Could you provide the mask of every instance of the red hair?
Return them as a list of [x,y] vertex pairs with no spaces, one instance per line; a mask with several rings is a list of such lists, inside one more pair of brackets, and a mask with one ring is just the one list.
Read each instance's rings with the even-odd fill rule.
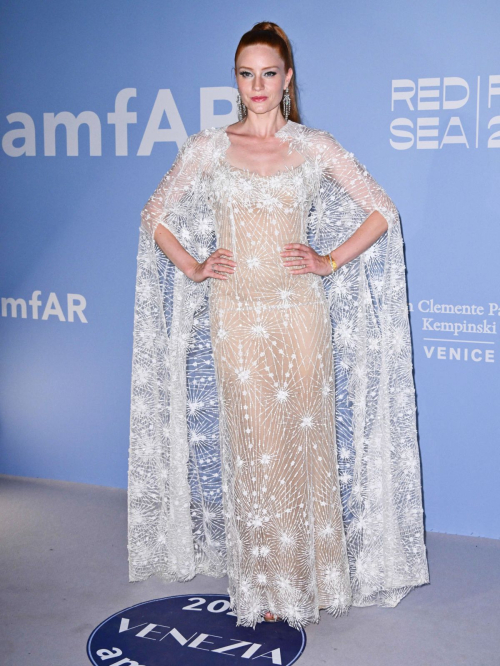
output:
[[[285,32],[276,24],[272,22],[259,22],[254,25],[252,29],[244,34],[240,40],[235,53],[235,69],[237,60],[242,50],[247,46],[258,44],[268,45],[277,51],[284,63],[285,67],[285,73],[287,73],[289,68],[293,69],[293,75],[289,85],[290,106],[289,119],[300,124],[300,114],[298,108],[298,90],[295,82],[296,76],[292,48],[289,40]],[[284,114],[282,101],[281,106],[282,113]]]

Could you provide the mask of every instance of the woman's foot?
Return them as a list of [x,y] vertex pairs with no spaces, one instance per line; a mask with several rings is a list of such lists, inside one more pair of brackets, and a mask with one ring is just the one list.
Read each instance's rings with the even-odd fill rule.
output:
[[269,611],[265,613],[264,617],[265,621],[270,622],[276,622],[281,621],[282,618],[278,616],[273,614]]

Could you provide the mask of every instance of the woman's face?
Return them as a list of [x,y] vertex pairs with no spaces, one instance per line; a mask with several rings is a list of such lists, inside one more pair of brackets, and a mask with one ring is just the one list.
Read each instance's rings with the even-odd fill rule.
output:
[[293,71],[290,67],[286,73],[283,60],[275,49],[267,45],[256,44],[245,47],[241,52],[237,61],[236,72],[236,79],[241,98],[247,109],[257,114],[264,114],[279,106],[282,99],[283,93],[292,78]]

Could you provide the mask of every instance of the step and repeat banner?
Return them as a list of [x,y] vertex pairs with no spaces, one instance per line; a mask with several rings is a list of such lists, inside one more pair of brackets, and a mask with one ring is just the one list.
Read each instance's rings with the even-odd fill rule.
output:
[[240,36],[259,20],[275,21],[286,30],[294,46],[303,124],[328,130],[359,159],[390,195],[400,212],[405,243],[427,530],[500,538],[498,473],[500,465],[498,424],[500,301],[498,251],[500,240],[500,61],[498,44],[499,2],[422,1],[333,3],[321,0],[304,5],[300,0],[202,3],[159,0],[88,2],[5,0],[2,14],[1,132],[2,204],[1,282],[0,471],[5,474],[73,481],[126,488],[127,476],[130,383],[136,259],[141,209],[190,133],[237,121],[233,57]]

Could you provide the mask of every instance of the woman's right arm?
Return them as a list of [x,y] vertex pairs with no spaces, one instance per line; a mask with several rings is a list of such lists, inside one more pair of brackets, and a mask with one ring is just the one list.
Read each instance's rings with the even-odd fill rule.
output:
[[154,240],[158,246],[171,262],[189,278],[198,283],[208,278],[227,279],[227,273],[233,273],[236,264],[231,258],[232,252],[222,248],[217,249],[204,261],[200,263],[189,253],[180,241],[184,236],[189,239],[189,232],[186,236],[186,224],[191,213],[189,204],[190,190],[194,185],[194,176],[199,168],[199,149],[203,147],[204,136],[199,134],[188,138],[179,151],[171,168],[163,177],[141,212],[141,225]]
[[232,252],[226,249],[220,248],[210,255],[204,262],[200,263],[188,253],[176,238],[163,224],[159,223],[156,228],[154,235],[155,242],[169,259],[189,278],[196,282],[200,282],[209,277],[214,277],[220,279],[227,279],[227,276],[220,273],[233,273],[236,262],[230,259]]

